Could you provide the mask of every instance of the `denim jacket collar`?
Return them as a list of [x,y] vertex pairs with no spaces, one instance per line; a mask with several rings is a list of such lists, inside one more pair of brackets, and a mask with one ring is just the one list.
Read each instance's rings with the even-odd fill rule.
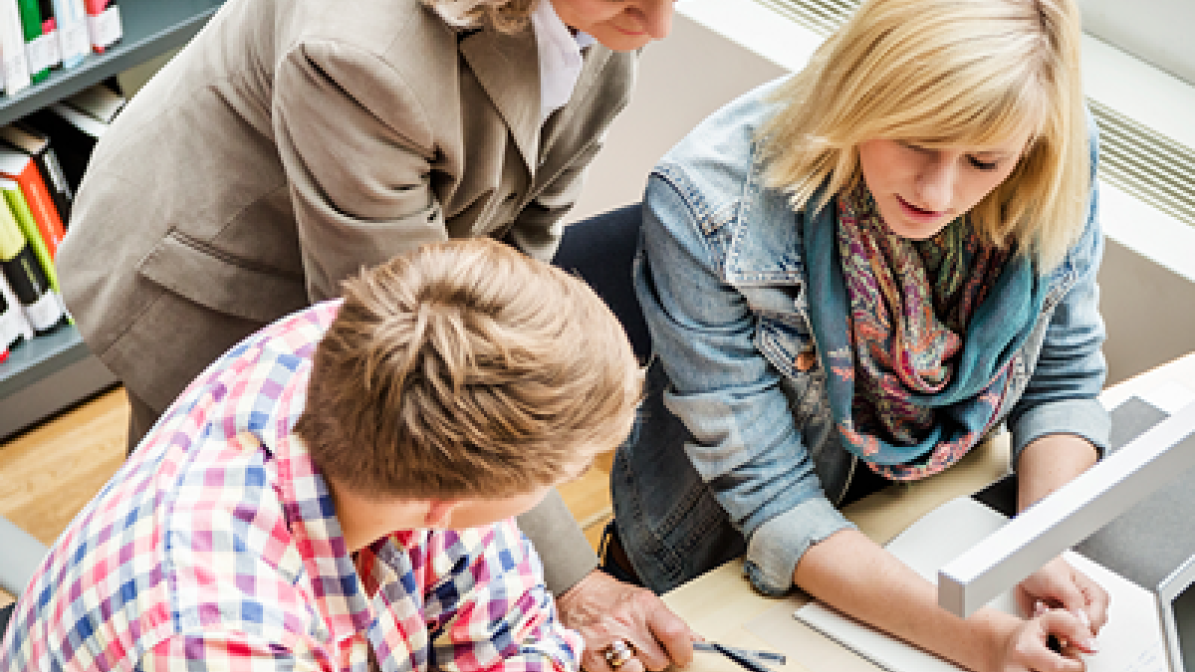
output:
[[[740,201],[738,211],[731,224],[734,230],[725,265],[726,280],[736,285],[800,285],[805,279],[804,249],[802,233],[807,215],[806,210],[794,211],[788,194],[780,190],[767,188],[764,174],[764,162],[756,149],[752,157],[752,165],[744,187],[744,198]],[[833,215],[832,203],[811,215],[818,219],[818,225],[826,224],[822,220]],[[809,202],[818,204],[822,197],[824,185],[816,190]],[[768,226],[760,226],[759,222],[767,222]]]

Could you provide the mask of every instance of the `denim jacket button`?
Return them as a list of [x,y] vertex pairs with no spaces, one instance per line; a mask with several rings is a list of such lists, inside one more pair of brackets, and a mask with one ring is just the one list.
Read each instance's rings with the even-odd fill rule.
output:
[[806,350],[797,355],[795,361],[795,365],[798,370],[802,372],[806,372],[812,369],[816,361],[814,353],[812,350]]

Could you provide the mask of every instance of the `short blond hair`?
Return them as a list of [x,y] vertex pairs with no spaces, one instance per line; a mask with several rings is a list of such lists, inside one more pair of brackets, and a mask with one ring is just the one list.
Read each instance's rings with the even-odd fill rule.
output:
[[480,27],[488,25],[503,33],[515,33],[527,27],[537,2],[550,0],[423,0],[424,4],[430,7],[449,24],[461,28]]
[[344,283],[345,302],[316,350],[306,409],[295,427],[324,475],[367,497],[495,498],[524,493],[575,474],[594,454],[613,448],[628,436],[641,393],[642,375],[620,324],[598,296],[579,279],[488,238],[430,244],[367,271]]
[[[870,0],[818,49],[808,66],[776,92],[777,111],[759,133],[769,161],[768,185],[789,192],[794,208],[819,207],[861,179],[858,145],[870,139],[903,140],[929,147],[992,146],[1028,130],[1031,141],[1013,173],[970,212],[976,230],[997,246],[1014,245],[1019,253],[1032,253],[1043,269],[1056,265],[1084,228],[1090,184],[1090,158],[1080,72],[1080,15],[1074,0]],[[808,203],[823,183],[828,184],[821,203]]]

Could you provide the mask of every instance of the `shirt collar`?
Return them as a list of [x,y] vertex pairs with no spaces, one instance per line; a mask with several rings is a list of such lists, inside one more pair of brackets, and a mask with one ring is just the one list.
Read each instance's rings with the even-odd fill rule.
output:
[[541,99],[540,104],[540,121],[541,125],[553,112],[566,104],[573,93],[583,65],[582,50],[596,41],[593,37],[580,31],[575,36],[559,17],[551,0],[542,0],[536,4],[531,16],[538,49]]

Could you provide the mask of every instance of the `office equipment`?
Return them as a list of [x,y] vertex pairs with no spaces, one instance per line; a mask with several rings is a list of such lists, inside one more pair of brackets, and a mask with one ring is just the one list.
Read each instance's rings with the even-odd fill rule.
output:
[[1189,672],[1195,669],[1195,556],[1192,556],[1188,561],[1160,583],[1157,588],[1158,607],[1164,633],[1164,644],[1171,672]]
[[956,614],[965,617],[997,595],[1017,583],[1064,549],[1072,547],[1111,520],[1195,465],[1195,402],[1155,426],[1013,519],[1005,526],[942,568],[938,578],[939,604]]
[[[1153,593],[1077,553],[1066,552],[1067,561],[1108,590],[1115,608],[1099,637],[1100,653],[1084,657],[1088,672],[1164,672],[1166,668],[1161,629]],[[928,580],[933,581],[938,569],[952,558],[1008,524],[1007,518],[969,497],[959,497],[936,508],[900,534],[886,546],[892,553]],[[883,668],[895,672],[961,672],[962,668],[844,615],[818,602],[811,602],[794,612],[798,619]],[[997,596],[987,605],[1010,613],[1019,613],[1011,589]]]
[[[666,605],[706,638],[752,648],[765,648],[787,654],[791,666],[810,672],[877,672],[877,666],[792,616],[794,611],[811,600],[799,590],[779,600],[756,593],[743,578],[743,560],[734,560],[663,595]],[[1183,506],[1184,497],[1195,497],[1188,479],[1178,479],[1162,492],[1154,494],[1076,548],[1144,588],[1148,599],[1156,584],[1195,551],[1195,535],[1189,534],[1191,505]],[[843,513],[869,538],[883,546],[930,511],[953,498],[975,495],[1006,475],[1009,462],[1008,435],[997,435],[972,450],[960,463],[934,477],[876,493],[843,509]],[[1122,445],[1195,398],[1195,352],[1106,389],[1099,397],[1106,407],[1113,409],[1112,447]],[[1181,529],[1183,538],[1173,547],[1152,547],[1144,563],[1141,552],[1125,553],[1133,561],[1127,564],[1114,554],[1106,553],[1113,545],[1124,546],[1120,522],[1140,520],[1142,514],[1152,523],[1148,533],[1129,542],[1137,546],[1152,546],[1156,532],[1172,538]],[[737,667],[722,656],[698,656],[688,672],[736,672]],[[1141,661],[1140,669],[1161,669],[1162,659]],[[1170,568],[1163,573],[1154,559],[1161,557]],[[1150,606],[1152,620],[1157,623],[1157,608]],[[1096,547],[1090,542],[1102,537],[1104,542]]]
[[732,660],[750,672],[773,672],[768,667],[757,661],[753,658],[742,654],[735,650],[723,646],[715,642],[712,645],[714,649]]
[[[1167,670],[1163,637],[1184,642],[1175,629],[1183,627],[1181,618],[1168,622],[1157,616],[1175,603],[1173,599],[1195,578],[1195,567],[1185,579],[1179,568],[1195,565],[1195,541],[1189,533],[1189,515],[1195,504],[1195,492],[1188,486],[1195,467],[1187,467],[1185,477],[1181,468],[1154,481],[1137,481],[1152,484],[1148,497],[1075,547],[1083,555],[1067,552],[1068,560],[1110,590],[1118,620],[1130,619],[1155,630],[1156,635],[1144,630],[1129,639],[1106,629],[1100,636],[1102,656],[1087,661],[1091,670]],[[1123,450],[1138,452],[1127,457],[1140,458],[1142,442],[1151,449],[1150,454],[1183,452],[1182,460],[1190,459],[1195,437],[1191,437],[1183,420],[1170,424],[1167,419],[1191,413],[1195,392],[1161,375],[1162,380],[1133,386],[1133,395],[1114,395],[1104,403],[1114,405],[1110,460]],[[906,554],[913,552],[912,563],[929,562],[918,553],[940,553],[940,562],[972,552],[966,550],[986,538],[998,537],[1015,524],[988,526],[947,518],[936,523],[953,531],[948,535],[933,530],[918,538],[916,523],[889,546],[896,555],[909,562]],[[897,654],[882,653],[889,647],[913,650],[884,634],[852,621],[856,630],[843,629],[838,623],[821,624],[820,629],[856,650],[865,649],[867,657],[897,656],[882,664],[890,669],[926,669],[957,670],[955,666],[918,651],[918,662],[912,667]],[[983,502],[1007,515],[1012,513],[1016,489],[1015,478],[1010,475],[974,495],[977,501]],[[993,606],[1012,612],[1016,607],[1006,594],[995,599]],[[1113,478],[1115,483],[1145,479],[1129,469]],[[1116,646],[1117,660],[1111,663],[1102,655]],[[932,581],[935,577],[931,562],[923,576]],[[911,534],[914,550],[902,549]],[[1195,635],[1185,635],[1185,642],[1195,642]],[[1147,649],[1133,645],[1154,642]],[[973,531],[960,538],[961,528]],[[944,511],[934,511],[930,516],[941,517]],[[831,612],[830,620],[845,618]],[[1173,482],[1158,488],[1169,477]],[[1194,590],[1190,608],[1195,609]],[[1140,466],[1139,458],[1131,463]]]
[[693,642],[693,650],[704,651],[708,651],[721,653],[718,648],[719,646],[737,653],[743,655],[785,664],[787,658],[782,654],[763,650],[747,649],[722,645],[709,641],[697,640]]

